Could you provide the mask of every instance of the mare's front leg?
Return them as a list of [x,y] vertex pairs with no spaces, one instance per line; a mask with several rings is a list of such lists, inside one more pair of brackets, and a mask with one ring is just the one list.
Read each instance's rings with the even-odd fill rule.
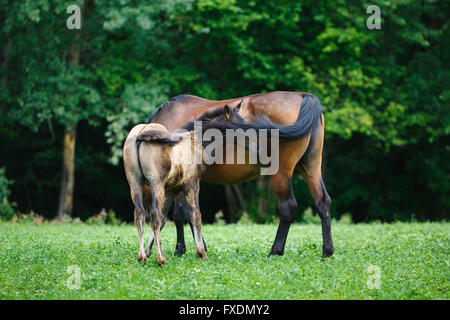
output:
[[[185,220],[188,220],[192,233],[195,242],[194,227],[191,221],[190,216],[189,208],[186,202],[185,196],[183,192],[180,192],[175,199],[174,206],[174,221],[176,226],[177,232],[177,242],[175,250],[175,256],[182,256],[186,251],[185,239],[184,234],[184,224]],[[206,252],[207,251],[207,247],[203,237],[202,239],[203,243]]]
[[297,207],[297,203],[294,195],[290,176],[281,174],[280,173],[275,175],[271,176],[271,182],[277,198],[278,202],[278,207],[280,220],[275,240],[271,250],[270,255],[283,255],[287,236],[291,223],[292,223],[294,214]]
[[[175,251],[175,256],[182,256],[186,251],[185,239],[184,235],[184,231],[185,211],[188,210],[185,201],[185,196],[183,192],[180,192],[176,197],[174,203],[174,208],[173,212],[174,216],[174,221],[176,226],[177,236],[177,241]],[[188,214],[189,216],[189,211]]]
[[206,252],[201,231],[201,227],[202,223],[201,214],[199,207],[199,181],[196,181],[190,184],[185,192],[186,197],[185,197],[187,204],[189,210],[191,214],[191,222],[192,222],[196,251],[197,256],[202,259],[207,259]]

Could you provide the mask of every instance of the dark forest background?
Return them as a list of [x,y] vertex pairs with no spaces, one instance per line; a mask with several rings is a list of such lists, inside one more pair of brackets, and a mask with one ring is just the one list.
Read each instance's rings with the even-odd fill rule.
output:
[[[0,168],[0,215],[7,217],[13,211],[28,212],[33,211],[49,219],[54,218],[59,210],[61,185],[71,185],[62,179],[63,163],[68,164],[67,173],[74,169],[74,192],[72,216],[84,220],[104,209],[113,211],[123,220],[132,222],[133,214],[129,190],[122,167],[121,148],[128,130],[135,124],[145,122],[156,108],[173,96],[186,93],[213,99],[224,99],[273,90],[308,91],[318,96],[322,103],[326,124],[324,175],[326,184],[333,201],[332,217],[350,213],[355,222],[375,220],[428,220],[447,219],[450,207],[449,189],[450,137],[450,66],[449,1],[417,0],[382,1],[290,0],[269,1],[253,0],[170,0],[148,1],[117,0],[101,1],[90,0],[69,2],[52,0],[20,1],[0,0]],[[217,211],[222,210],[226,222],[237,221],[245,210],[251,220],[262,223],[276,218],[276,201],[266,178],[244,184],[227,187],[202,184],[201,203],[204,221],[213,223]],[[298,203],[298,220],[313,207],[313,202],[299,174],[294,177],[294,188]],[[66,27],[67,7],[72,4],[80,5],[82,18],[81,30],[70,30]],[[373,3],[381,8],[381,30],[368,30],[366,8]],[[74,168],[70,168],[70,150],[74,146]]]

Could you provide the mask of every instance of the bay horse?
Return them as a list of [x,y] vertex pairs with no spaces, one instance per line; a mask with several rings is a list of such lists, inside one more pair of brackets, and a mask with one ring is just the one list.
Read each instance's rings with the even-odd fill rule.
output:
[[[152,243],[156,241],[157,257],[158,266],[166,263],[166,257],[162,248],[160,233],[165,223],[168,209],[175,196],[181,192],[188,207],[192,223],[197,256],[202,259],[206,259],[206,251],[201,231],[201,215],[199,205],[199,193],[200,179],[207,166],[205,161],[196,162],[192,160],[197,156],[202,160],[209,155],[204,152],[205,142],[199,137],[199,133],[193,130],[194,126],[191,122],[182,128],[186,132],[168,132],[163,125],[155,123],[135,125],[129,133],[124,144],[123,151],[124,166],[126,177],[130,187],[131,198],[135,206],[134,217],[138,232],[139,242],[138,261],[145,261],[150,256]],[[196,120],[213,127],[216,122],[220,124],[244,122],[243,118],[238,115],[239,106],[232,109],[227,106],[207,111]],[[148,247],[144,250],[143,234],[146,216],[150,218],[152,229],[152,235]],[[150,188],[150,192],[144,190],[146,185]]]
[[[215,108],[226,105],[232,106],[241,105],[239,113],[247,122],[254,122],[255,117],[265,117],[272,122],[279,125],[280,133],[280,139],[284,134],[289,138],[279,143],[279,171],[269,177],[278,202],[278,210],[280,219],[275,239],[269,255],[283,255],[287,236],[297,205],[292,186],[292,177],[295,170],[302,175],[313,198],[321,220],[323,240],[323,259],[335,253],[331,233],[331,219],[330,215],[331,199],[326,190],[321,171],[325,124],[319,99],[314,95],[302,92],[273,91],[268,93],[257,94],[226,100],[214,101],[191,95],[184,94],[172,98],[161,106],[152,114],[147,123],[155,123],[162,124],[170,131],[180,128],[206,111]],[[243,164],[216,164],[209,166],[202,178],[203,181],[219,184],[231,184],[245,182],[259,177],[259,171],[257,165]],[[175,251],[175,255],[182,255],[185,251],[185,245],[183,227],[185,216],[189,216],[188,208],[181,194],[175,198],[174,209],[174,220],[177,230],[177,243]],[[307,108],[307,112],[300,111]]]

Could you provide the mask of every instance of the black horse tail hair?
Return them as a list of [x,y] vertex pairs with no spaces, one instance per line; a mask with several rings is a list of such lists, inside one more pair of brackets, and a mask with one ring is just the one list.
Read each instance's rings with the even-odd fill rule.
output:
[[[276,124],[271,121],[265,116],[255,117],[255,122],[251,123],[246,122],[240,123],[228,122],[220,120],[209,122],[208,121],[202,122],[202,132],[210,128],[215,128],[224,131],[227,129],[241,129],[246,130],[254,128],[259,136],[259,129],[268,129],[268,137],[270,137],[272,129],[279,129],[279,139],[283,141],[289,141],[298,139],[306,136],[314,132],[318,125],[322,120],[322,108],[319,100],[314,94],[304,94],[299,114],[295,123],[294,124],[285,126]],[[246,134],[251,136],[251,133]]]
[[155,143],[165,145],[172,146],[178,143],[182,140],[182,136],[178,135],[173,135],[169,132],[168,131],[156,130],[149,130],[140,134],[136,139],[136,143],[139,148],[140,142]]

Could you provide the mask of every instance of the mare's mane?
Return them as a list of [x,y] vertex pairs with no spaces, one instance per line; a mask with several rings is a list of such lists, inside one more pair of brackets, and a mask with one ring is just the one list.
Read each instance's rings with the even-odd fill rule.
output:
[[207,122],[211,121],[215,119],[219,119],[224,118],[224,107],[222,106],[210,109],[206,111],[199,116],[194,120],[192,120],[185,124],[181,129],[185,130],[190,131],[194,130],[194,122],[196,121]]

